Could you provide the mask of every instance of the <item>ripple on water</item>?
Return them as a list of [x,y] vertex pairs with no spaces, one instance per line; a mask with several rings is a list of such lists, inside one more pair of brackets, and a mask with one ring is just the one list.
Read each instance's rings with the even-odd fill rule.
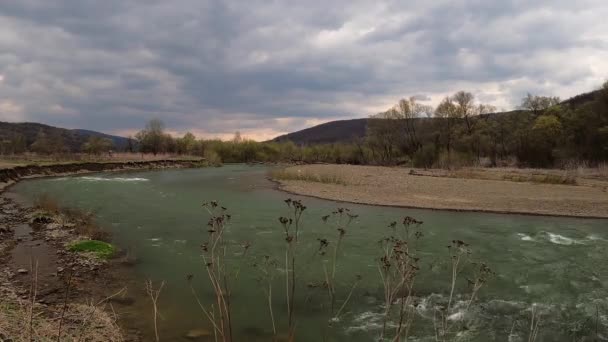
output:
[[565,245],[582,244],[583,242],[578,240],[561,235],[548,232],[546,232],[547,235],[550,242],[555,243],[553,244]]
[[92,177],[87,176],[83,177],[79,177],[78,179],[82,181],[97,182],[146,182],[150,180],[146,178],[134,177],[115,177],[111,178],[97,177]]
[[535,237],[522,233],[516,233],[520,240],[530,242],[541,242],[538,240],[544,240],[554,244],[562,245],[567,246],[571,245],[584,244],[589,242],[600,241],[606,240],[596,235],[590,235],[582,239],[577,239],[569,237],[559,234],[548,232],[539,232],[539,235]]

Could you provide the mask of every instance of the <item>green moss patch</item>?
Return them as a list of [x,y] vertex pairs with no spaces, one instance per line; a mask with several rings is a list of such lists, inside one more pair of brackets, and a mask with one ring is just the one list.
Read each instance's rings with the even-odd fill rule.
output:
[[116,249],[113,245],[102,241],[94,240],[85,240],[77,242],[71,244],[68,248],[71,251],[77,252],[92,253],[97,257],[103,259],[107,259],[111,257],[115,253]]

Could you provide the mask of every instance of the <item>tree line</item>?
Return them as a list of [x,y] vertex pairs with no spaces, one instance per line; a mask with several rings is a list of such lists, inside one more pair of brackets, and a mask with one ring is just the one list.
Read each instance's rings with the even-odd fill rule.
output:
[[[477,101],[471,92],[461,91],[445,98],[435,107],[419,103],[414,97],[400,100],[395,106],[368,119],[366,134],[349,142],[309,145],[297,145],[292,142],[257,142],[242,138],[238,131],[230,141],[198,139],[190,132],[180,137],[174,137],[167,133],[161,120],[153,119],[133,137],[129,137],[122,151],[155,154],[165,153],[203,157],[214,163],[231,162],[296,162],[313,163],[318,162],[381,165],[408,165],[418,167],[436,167],[447,168],[471,165],[496,166],[560,167],[572,161],[595,165],[608,161],[608,81],[597,91],[562,102],[556,97],[528,94],[522,101],[519,109],[509,112],[497,113],[494,107]],[[29,151],[44,154],[68,153],[61,134],[55,132],[47,133],[41,130],[33,143],[28,146],[23,136],[16,134],[6,136],[1,145],[3,155]],[[81,147],[82,153],[101,154],[117,149],[110,139],[91,135]]]
[[142,151],[155,153],[164,152],[199,155],[213,160],[227,162],[276,162],[280,161],[313,163],[319,162],[381,165],[408,165],[418,167],[438,167],[445,168],[474,165],[491,166],[562,167],[571,162],[595,165],[608,161],[608,81],[600,89],[581,102],[576,98],[563,102],[557,97],[528,94],[522,101],[519,109],[509,112],[497,113],[494,107],[477,101],[471,92],[460,91],[445,98],[435,107],[419,103],[414,97],[400,100],[395,106],[368,119],[366,135],[347,143],[297,145],[292,142],[257,142],[244,139],[237,133],[232,141],[208,140],[198,140],[190,133],[175,139],[163,132],[162,122],[153,119],[136,137]]
[[494,107],[476,101],[472,93],[461,91],[445,98],[434,108],[417,103],[414,98],[400,100],[397,105],[370,118],[367,133],[360,150],[360,162],[388,165],[409,164],[419,167],[449,167],[465,165],[499,166],[508,165],[535,167],[561,167],[571,162],[595,165],[608,161],[608,81],[600,89],[593,93],[589,100],[582,103],[576,98],[562,102],[558,97],[532,95],[528,94],[522,101],[519,109],[509,112],[497,113]]

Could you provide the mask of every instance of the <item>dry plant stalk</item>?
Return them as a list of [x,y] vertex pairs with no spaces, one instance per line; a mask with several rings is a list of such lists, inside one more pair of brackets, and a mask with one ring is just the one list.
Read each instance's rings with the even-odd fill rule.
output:
[[290,210],[288,217],[280,217],[279,220],[282,226],[285,236],[286,247],[285,256],[285,269],[286,291],[286,296],[288,323],[288,331],[289,339],[294,339],[295,331],[295,319],[294,315],[295,305],[296,277],[296,258],[299,234],[302,215],[306,208],[301,201],[289,199],[284,201]]
[[[384,303],[383,324],[380,340],[406,341],[410,334],[416,315],[414,303],[413,289],[416,277],[420,270],[417,245],[423,234],[420,229],[422,222],[408,216],[399,224],[393,221],[389,226],[392,231],[390,236],[381,240],[382,253],[378,268],[384,291]],[[203,304],[190,282],[190,288],[199,306],[213,326],[215,341],[233,341],[233,324],[231,314],[231,292],[228,281],[230,272],[226,259],[228,246],[224,236],[231,217],[227,213],[227,209],[212,201],[202,205],[211,216],[207,225],[209,240],[201,245],[207,273],[215,294],[215,302],[208,307]],[[447,341],[458,332],[454,330],[459,324],[458,320],[453,322],[449,317],[452,309],[456,291],[457,280],[461,275],[466,265],[473,266],[471,279],[467,279],[472,289],[465,302],[465,312],[469,310],[476,298],[479,291],[494,273],[483,263],[469,262],[470,251],[467,244],[459,240],[453,240],[448,249],[450,253],[451,273],[447,306],[435,308],[433,321],[436,341]],[[331,242],[326,239],[318,239],[319,247],[315,254],[327,257],[323,264],[324,281],[321,285],[312,283],[308,287],[322,287],[327,290],[329,301],[328,308],[329,312],[328,327],[342,315],[361,279],[358,275],[338,309],[338,299],[336,281],[340,251],[349,226],[358,217],[343,207],[323,217],[323,221],[334,227],[337,231],[336,240]],[[289,215],[278,218],[284,234],[285,248],[284,262],[285,276],[284,280],[288,340],[293,341],[295,337],[295,307],[297,276],[297,253],[303,214],[306,208],[299,200],[286,199],[285,202],[289,210]],[[281,263],[268,255],[264,255],[261,261],[253,264],[260,272],[259,281],[264,283],[263,288],[271,321],[273,336],[277,337],[277,326],[273,303],[273,284],[275,273]],[[394,331],[388,328],[390,322],[395,322]],[[251,245],[245,243],[243,256]],[[191,280],[193,275],[189,275],[186,279]]]
[[536,311],[536,306],[533,306],[531,310],[531,314],[530,329],[528,337],[528,342],[533,342],[537,340],[538,334],[540,330],[541,317],[539,313],[538,315]]
[[[319,244],[318,254],[323,257],[327,255],[327,249],[333,244],[333,250],[329,260],[323,260],[323,272],[325,277],[323,285],[328,290],[329,302],[329,318],[328,322],[339,320],[340,316],[350,299],[361,278],[358,274],[354,282],[351,286],[349,293],[339,309],[335,310],[337,298],[336,287],[336,274],[339,252],[344,238],[350,225],[359,215],[352,214],[348,208],[338,208],[330,214],[322,217],[323,222],[332,226],[337,232],[337,236],[334,242],[321,238],[317,239]],[[330,263],[331,273],[327,269],[326,263]]]
[[29,312],[28,316],[29,338],[30,341],[34,341],[34,323],[33,325],[34,317],[34,309],[36,301],[38,281],[38,260],[34,261],[30,257],[30,268],[31,272],[30,283],[30,288],[29,292],[30,304]]
[[258,269],[260,273],[260,277],[258,279],[259,282],[264,283],[264,291],[266,298],[273,332],[273,336],[277,336],[276,323],[273,310],[272,293],[272,286],[274,279],[275,272],[274,271],[279,265],[279,263],[268,255],[264,255],[260,263],[254,263],[254,267]]
[[[225,239],[225,234],[232,215],[227,214],[227,208],[220,206],[217,201],[211,201],[202,205],[210,215],[207,225],[208,241],[201,245],[203,253],[202,255],[208,277],[211,283],[215,296],[215,302],[210,309],[205,308],[196,295],[196,293],[191,286],[191,289],[196,298],[200,307],[213,326],[216,339],[219,337],[224,342],[233,340],[233,326],[231,310],[231,300],[230,277],[238,278],[239,272],[238,268],[231,276],[230,269],[227,264],[227,257],[228,245]],[[242,249],[242,256],[245,256],[251,245],[247,241],[240,246]]]
[[[437,341],[448,341],[456,333],[455,328],[460,319],[456,319],[450,324],[449,317],[452,307],[452,302],[454,298],[454,293],[457,281],[464,268],[463,264],[467,263],[473,267],[473,277],[466,280],[471,288],[471,293],[466,303],[462,316],[467,313],[475,299],[479,291],[486,283],[488,279],[495,274],[485,263],[472,262],[468,261],[471,251],[468,244],[460,240],[453,240],[449,246],[447,246],[449,252],[451,264],[451,270],[450,289],[448,303],[446,307],[436,309],[434,316],[434,322],[436,329],[435,333]],[[436,321],[437,313],[439,317],[439,325]]]
[[115,297],[120,295],[125,292],[127,288],[123,286],[119,291],[96,302],[91,301],[89,307],[92,309],[85,315],[81,325],[78,339],[75,341],[79,342],[84,340],[87,326],[87,323],[92,320],[93,316],[97,310],[97,308],[107,302],[111,299]]
[[148,280],[145,285],[146,291],[149,297],[151,298],[153,306],[153,316],[154,326],[155,338],[157,342],[160,341],[158,330],[158,326],[157,322],[158,318],[158,299],[163,288],[165,284],[163,280],[160,285],[156,290],[154,287],[152,280]]
[[67,308],[70,291],[71,287],[73,271],[71,266],[69,269],[69,273],[68,273],[66,286],[64,299],[62,307],[61,314],[58,326],[57,341],[58,342],[62,341],[61,340],[62,331],[62,327]]
[[414,313],[412,303],[412,292],[415,278],[419,270],[419,259],[416,255],[415,242],[424,235],[418,230],[412,233],[411,228],[419,228],[423,223],[408,216],[404,218],[400,226],[394,221],[389,226],[392,231],[392,235],[380,241],[383,253],[378,266],[384,290],[385,311],[380,339],[386,338],[387,332],[387,325],[393,314],[393,308],[398,302],[397,313],[398,324],[391,340],[396,341],[407,340],[414,318]]

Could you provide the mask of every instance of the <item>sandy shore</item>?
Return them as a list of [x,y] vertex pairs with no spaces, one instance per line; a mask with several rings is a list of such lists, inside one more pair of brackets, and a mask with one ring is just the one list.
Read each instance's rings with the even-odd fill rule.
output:
[[[506,213],[601,218],[608,218],[608,181],[598,180],[577,182],[578,185],[545,184],[486,179],[474,179],[441,177],[426,175],[411,175],[410,169],[367,166],[337,165],[306,165],[289,167],[286,172],[318,176],[331,181],[319,182],[296,180],[280,180],[280,188],[291,193],[340,201],[368,204],[420,208]],[[339,180],[339,184],[335,184],[331,179]]]

